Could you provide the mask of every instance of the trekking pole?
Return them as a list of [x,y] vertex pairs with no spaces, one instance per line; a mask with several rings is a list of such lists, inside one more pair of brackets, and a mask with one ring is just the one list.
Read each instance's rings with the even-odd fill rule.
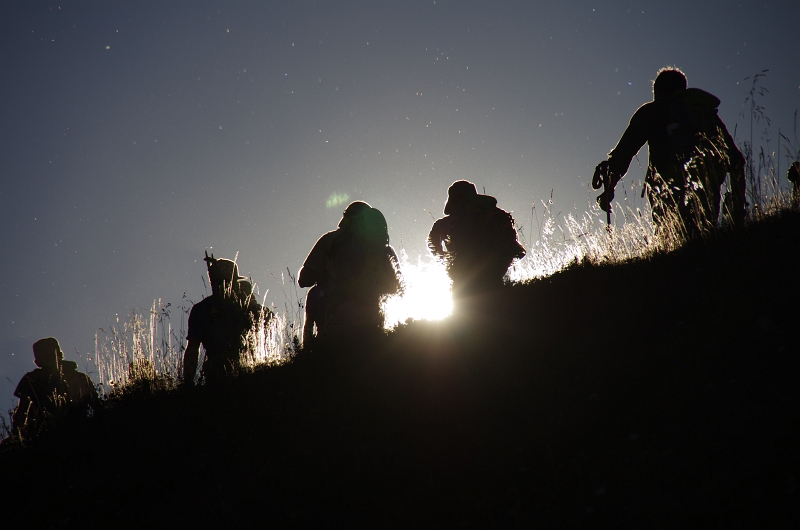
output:
[[[601,195],[597,197],[598,204],[602,209],[606,211],[607,216],[607,227],[610,227],[611,219],[611,200],[613,197],[613,192],[610,186],[610,179],[608,161],[604,160],[596,166],[592,179],[592,187],[596,190],[603,186],[603,191]],[[608,197],[607,201],[602,200],[604,197]]]

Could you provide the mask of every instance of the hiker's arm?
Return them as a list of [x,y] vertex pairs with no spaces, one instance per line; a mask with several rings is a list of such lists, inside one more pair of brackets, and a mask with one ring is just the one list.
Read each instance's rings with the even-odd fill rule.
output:
[[610,224],[611,203],[614,197],[614,188],[627,172],[633,158],[648,140],[648,129],[652,124],[654,120],[652,104],[645,104],[637,110],[630,120],[629,124],[615,148],[609,153],[607,161],[601,162],[595,170],[592,185],[596,190],[600,187],[597,181],[598,176],[602,176],[603,192],[597,198],[597,202],[601,209],[609,215],[607,219]]
[[199,356],[200,340],[197,338],[189,338],[183,360],[183,372],[184,384],[193,385],[197,369]]
[[87,400],[90,405],[96,405],[99,401],[99,396],[97,388],[91,379],[87,374],[83,374],[86,390],[88,394]]
[[428,236],[428,247],[434,256],[441,256],[446,253],[442,246],[447,237],[447,221],[445,217],[435,222]]
[[320,237],[306,258],[298,274],[298,286],[303,287],[311,287],[316,284],[322,284],[326,279],[327,248],[334,238],[335,232],[329,232]]
[[726,126],[722,120],[717,115],[717,127],[723,139],[725,146],[725,154],[729,160],[732,172],[735,169],[743,169],[745,164],[745,159],[741,152],[736,145]]
[[725,146],[725,153],[729,162],[730,188],[731,186],[732,202],[731,206],[733,217],[733,221],[736,226],[743,226],[747,208],[746,197],[745,159],[741,152],[738,148],[723,121],[717,115],[717,126],[722,136]]
[[402,290],[402,281],[399,266],[399,260],[395,251],[391,245],[387,245],[388,269],[388,274],[391,281],[387,294],[396,294]]
[[26,423],[27,417],[31,403],[30,399],[27,396],[19,397],[19,402],[12,416],[12,431],[18,434],[22,428]]
[[312,286],[319,282],[320,276],[317,272],[304,265],[300,270],[298,276],[298,286],[303,288]]
[[616,184],[627,172],[633,158],[648,140],[647,134],[648,128],[653,117],[650,107],[646,104],[638,109],[631,119],[629,124],[618,143],[608,156],[610,184],[612,189]]

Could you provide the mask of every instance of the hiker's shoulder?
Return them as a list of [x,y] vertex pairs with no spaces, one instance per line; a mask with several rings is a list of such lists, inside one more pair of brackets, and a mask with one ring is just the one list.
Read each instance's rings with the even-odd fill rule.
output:
[[639,124],[652,122],[655,118],[666,114],[668,107],[667,101],[662,100],[658,100],[656,101],[652,101],[645,103],[638,108],[632,116],[630,121],[631,125],[635,125]]
[[189,319],[193,324],[197,324],[207,319],[214,309],[218,307],[219,302],[216,296],[212,295],[206,297],[202,300],[194,304],[190,310]]
[[340,229],[336,229],[336,230],[328,232],[324,234],[320,237],[311,252],[320,252],[329,251],[333,245],[337,238],[341,237],[344,232]]
[[673,102],[678,102],[699,107],[704,107],[710,109],[715,109],[720,105],[721,100],[712,94],[699,88],[687,88],[687,89],[679,91],[673,95],[670,99]]
[[29,396],[37,393],[41,390],[52,387],[60,378],[60,374],[41,368],[40,367],[23,375],[16,388],[14,394],[17,397]]

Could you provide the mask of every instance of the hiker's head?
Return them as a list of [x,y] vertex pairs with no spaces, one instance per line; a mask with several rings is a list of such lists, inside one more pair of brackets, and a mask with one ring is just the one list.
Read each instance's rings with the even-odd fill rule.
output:
[[362,201],[354,201],[347,206],[343,213],[343,215],[338,225],[339,228],[346,228],[351,225],[353,220],[363,212],[371,208],[369,204]]
[[78,365],[77,362],[68,360],[61,360],[61,372],[66,373],[77,372]]
[[44,369],[57,370],[63,357],[63,353],[57,340],[53,337],[49,337],[40,339],[33,344],[34,361],[36,365]]
[[207,262],[208,274],[213,293],[222,293],[228,286],[232,286],[237,282],[246,277],[239,276],[237,264],[234,261],[222,258],[216,259],[212,256],[210,257],[206,256],[205,261]]
[[248,280],[239,280],[236,286],[239,293],[245,297],[252,295],[253,289],[252,283]]
[[448,190],[448,198],[444,208],[445,215],[453,214],[455,209],[457,209],[459,204],[465,197],[478,195],[474,184],[465,180],[461,180],[453,183]]
[[787,179],[791,182],[796,184],[800,184],[800,162],[796,160],[790,167],[787,175]]
[[656,78],[653,82],[653,96],[654,100],[659,100],[668,97],[677,90],[685,90],[687,87],[687,79],[684,73],[676,67],[666,67],[658,70]]

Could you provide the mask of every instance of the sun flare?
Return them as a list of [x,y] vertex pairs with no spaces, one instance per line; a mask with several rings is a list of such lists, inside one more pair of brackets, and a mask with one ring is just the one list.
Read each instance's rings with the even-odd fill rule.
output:
[[420,257],[415,265],[405,258],[401,260],[400,269],[405,285],[405,290],[403,294],[389,297],[383,305],[385,316],[385,327],[390,330],[410,318],[416,320],[441,320],[452,314],[453,306],[450,288],[451,282],[442,263],[432,260],[424,263]]

